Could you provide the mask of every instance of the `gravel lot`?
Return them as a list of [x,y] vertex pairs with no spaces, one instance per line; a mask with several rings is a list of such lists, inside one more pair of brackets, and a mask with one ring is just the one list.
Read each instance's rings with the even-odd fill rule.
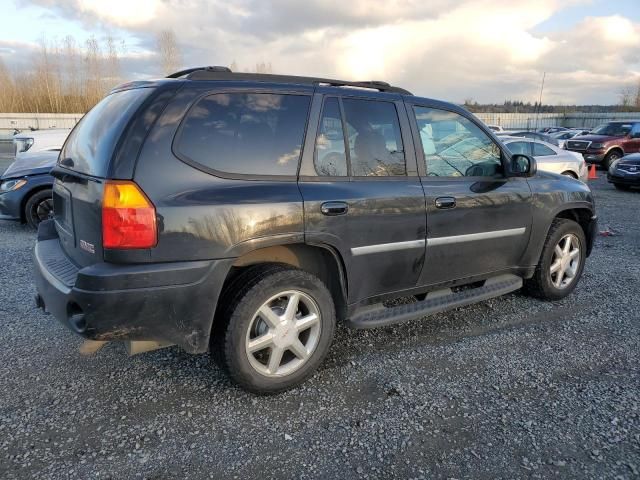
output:
[[601,180],[594,182],[601,225],[620,231],[618,236],[598,237],[581,285],[569,299],[547,304],[518,293],[404,325],[372,331],[352,331],[340,327],[328,359],[316,376],[299,389],[274,397],[256,397],[232,386],[206,355],[191,356],[173,348],[129,358],[121,346],[109,345],[91,358],[77,353],[82,340],[34,308],[30,253],[36,236],[28,228],[0,220],[0,303],[0,477],[5,478],[467,478],[638,478],[640,470],[640,192],[618,192]]

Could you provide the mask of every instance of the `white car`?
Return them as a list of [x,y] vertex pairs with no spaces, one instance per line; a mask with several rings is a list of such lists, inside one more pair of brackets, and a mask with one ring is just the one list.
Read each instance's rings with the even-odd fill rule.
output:
[[550,134],[550,135],[557,140],[560,148],[564,148],[565,142],[570,139],[578,135],[582,135],[588,133],[588,130],[572,129],[570,130],[561,131]]
[[487,125],[489,124],[485,125],[490,129],[496,132],[504,132],[504,130],[502,126],[496,125]]
[[47,129],[43,130],[25,131],[17,133],[13,136],[14,152],[17,159],[26,153],[34,153],[46,151],[53,151],[61,149],[67,137],[71,131],[70,129]]
[[538,140],[522,137],[500,137],[500,139],[512,153],[520,153],[530,155],[535,158],[539,170],[562,174],[586,182],[588,178],[588,169],[586,164],[582,155],[574,152],[562,149],[557,146]]

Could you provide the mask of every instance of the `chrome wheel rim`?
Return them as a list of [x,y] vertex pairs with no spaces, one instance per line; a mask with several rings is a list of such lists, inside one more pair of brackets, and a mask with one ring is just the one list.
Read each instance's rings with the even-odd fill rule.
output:
[[555,246],[550,268],[550,275],[551,281],[554,287],[560,289],[564,289],[571,285],[575,279],[580,266],[580,244],[578,238],[573,234],[565,234]]
[[295,290],[289,290],[277,294],[268,299],[255,313],[247,330],[245,341],[245,351],[250,364],[259,373],[268,377],[280,377],[288,375],[301,368],[309,359],[314,352],[319,342],[321,327],[319,308],[314,300],[308,295],[303,292]]

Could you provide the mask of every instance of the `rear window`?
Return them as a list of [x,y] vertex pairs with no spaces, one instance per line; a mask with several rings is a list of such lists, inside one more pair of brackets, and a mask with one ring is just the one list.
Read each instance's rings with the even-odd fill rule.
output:
[[152,91],[148,88],[138,88],[110,94],[102,100],[84,116],[69,136],[60,156],[60,160],[72,159],[73,167],[69,162],[65,162],[65,168],[71,168],[76,171],[93,176],[102,177],[106,176],[110,160],[120,136],[130,118]]
[[176,143],[176,152],[182,157],[215,172],[250,175],[296,175],[303,141],[310,101],[310,96],[261,93],[226,93],[209,95],[200,100],[187,114]]

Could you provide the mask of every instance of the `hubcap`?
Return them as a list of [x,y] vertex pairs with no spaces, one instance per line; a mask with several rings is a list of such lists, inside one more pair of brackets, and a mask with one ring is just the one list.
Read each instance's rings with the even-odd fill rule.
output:
[[261,374],[270,377],[278,377],[290,374],[304,365],[316,349],[320,336],[320,316],[319,309],[315,301],[308,295],[300,291],[290,290],[275,295],[265,302],[254,315],[250,323],[245,342],[245,350],[249,361],[252,367]]
[[550,269],[550,275],[552,283],[556,288],[561,289],[566,288],[573,283],[580,265],[580,244],[578,238],[573,234],[568,234],[563,236],[555,247]]

